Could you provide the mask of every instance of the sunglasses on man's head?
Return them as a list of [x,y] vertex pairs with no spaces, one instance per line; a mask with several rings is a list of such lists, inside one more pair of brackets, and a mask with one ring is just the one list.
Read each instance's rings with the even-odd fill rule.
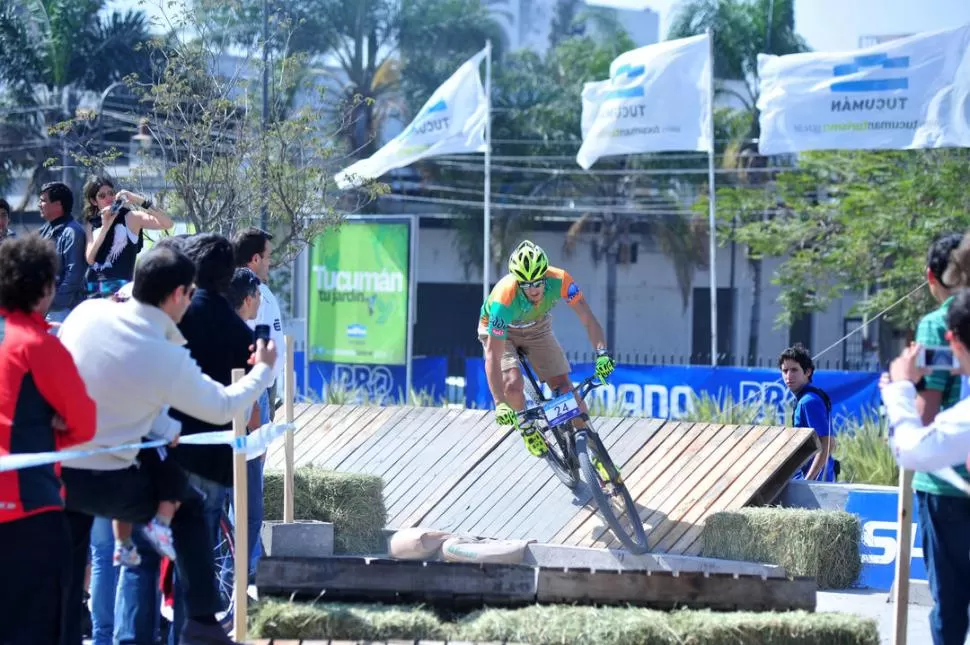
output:
[[522,289],[529,289],[538,288],[543,286],[545,282],[545,278],[529,282],[520,281],[518,284]]

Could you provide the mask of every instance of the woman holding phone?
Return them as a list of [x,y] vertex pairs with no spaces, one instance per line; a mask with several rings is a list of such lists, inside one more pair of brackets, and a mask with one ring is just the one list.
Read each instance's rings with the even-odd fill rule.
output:
[[86,238],[85,258],[89,266],[86,278],[88,297],[108,297],[133,278],[135,263],[138,254],[143,248],[143,230],[167,230],[173,226],[173,221],[149,199],[127,190],[116,190],[112,180],[102,176],[92,176],[84,186],[85,203],[83,215]]

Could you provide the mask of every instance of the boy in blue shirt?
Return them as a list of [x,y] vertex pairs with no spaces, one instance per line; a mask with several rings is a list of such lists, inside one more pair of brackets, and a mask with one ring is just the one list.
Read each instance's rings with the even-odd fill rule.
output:
[[814,365],[808,350],[799,343],[781,353],[778,362],[785,384],[795,396],[796,400],[792,421],[794,427],[813,428],[819,439],[821,447],[810,463],[805,465],[800,472],[795,475],[794,479],[830,482],[836,481],[836,462],[834,456],[835,441],[831,428],[831,401],[825,392],[810,383],[814,372]]

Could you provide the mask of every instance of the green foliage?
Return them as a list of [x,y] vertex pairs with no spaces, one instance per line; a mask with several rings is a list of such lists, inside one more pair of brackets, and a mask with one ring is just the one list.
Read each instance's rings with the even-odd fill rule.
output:
[[776,405],[764,406],[759,399],[734,400],[731,391],[719,390],[717,397],[704,392],[699,396],[695,394],[692,395],[690,412],[683,417],[683,421],[703,422],[736,425],[767,425],[771,426],[788,425],[785,419],[790,419],[793,405],[788,401],[780,414]]
[[840,481],[874,485],[897,486],[899,481],[899,469],[888,443],[888,430],[886,420],[875,415],[867,415],[860,421],[851,420],[844,424],[836,439],[834,455],[841,463]]
[[[738,240],[759,256],[784,258],[772,282],[781,287],[779,324],[786,324],[804,312],[824,310],[833,300],[853,293],[864,297],[856,312],[874,315],[909,294],[924,281],[927,248],[938,235],[970,229],[970,194],[964,188],[970,168],[970,151],[961,149],[866,152],[845,151],[802,154],[798,169],[779,174],[773,196],[747,194],[751,202],[774,202],[768,217],[751,219],[737,229]],[[913,328],[920,317],[934,305],[925,289],[892,310],[886,317],[902,328]],[[727,203],[723,208],[729,215],[733,207]]]

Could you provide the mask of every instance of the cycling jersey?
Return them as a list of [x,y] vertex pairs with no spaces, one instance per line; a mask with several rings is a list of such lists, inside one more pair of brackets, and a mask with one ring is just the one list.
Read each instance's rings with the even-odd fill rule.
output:
[[481,308],[480,327],[491,336],[504,339],[508,328],[527,326],[544,318],[556,304],[563,300],[572,305],[583,300],[583,294],[567,271],[550,265],[544,277],[546,285],[542,299],[537,303],[532,303],[519,287],[516,279],[511,273],[502,278],[493,289]]

